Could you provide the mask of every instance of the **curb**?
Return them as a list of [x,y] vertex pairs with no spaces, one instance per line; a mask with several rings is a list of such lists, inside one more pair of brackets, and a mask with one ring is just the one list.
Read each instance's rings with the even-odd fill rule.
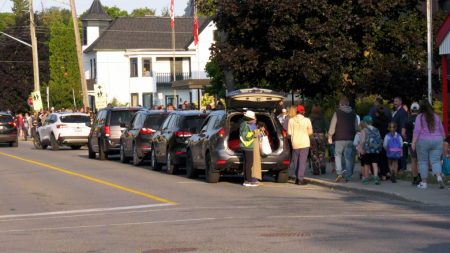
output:
[[325,180],[308,177],[305,177],[305,180],[310,183],[314,185],[322,186],[327,187],[338,190],[364,194],[373,196],[375,194],[382,197],[398,200],[417,203],[424,204],[431,204],[415,199],[407,198],[407,197],[397,194],[398,193],[380,191],[369,189],[362,188],[358,188],[346,185],[345,183],[336,183]]

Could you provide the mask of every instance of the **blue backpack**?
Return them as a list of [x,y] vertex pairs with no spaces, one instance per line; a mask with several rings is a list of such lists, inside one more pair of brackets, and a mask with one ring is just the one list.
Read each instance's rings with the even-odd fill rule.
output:
[[364,145],[364,149],[366,153],[375,154],[380,153],[382,149],[382,140],[379,132],[378,129],[374,128],[373,130],[369,128],[365,128],[367,129],[366,133],[366,137]]
[[394,160],[399,159],[403,156],[403,145],[400,140],[398,133],[397,133],[393,135],[390,133],[388,133],[389,137],[390,137],[388,141],[387,146],[386,154],[387,158],[392,159]]

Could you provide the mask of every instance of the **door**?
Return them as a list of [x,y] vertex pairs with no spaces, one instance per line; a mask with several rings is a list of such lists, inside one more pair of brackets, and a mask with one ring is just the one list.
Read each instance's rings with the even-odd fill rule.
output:
[[101,133],[102,129],[105,124],[106,120],[107,112],[106,110],[100,110],[98,114],[93,126],[91,130],[90,141],[91,144],[90,144],[93,151],[98,152],[99,138],[101,138]]
[[206,133],[208,129],[209,122],[213,121],[216,116],[212,115],[210,115],[204,122],[200,129],[200,132],[196,135],[195,142],[192,146],[191,150],[192,150],[194,164],[197,168],[199,166],[203,167],[204,162],[203,160],[204,154],[203,145]]
[[181,116],[173,114],[169,122],[166,129],[163,129],[161,133],[160,149],[161,151],[160,156],[161,160],[167,163],[166,159],[168,152],[170,152],[171,147],[170,146],[170,142],[174,134],[174,130],[178,124],[178,122],[180,117]]
[[154,150],[157,160],[160,161],[162,154],[161,156],[162,149],[161,151],[162,146],[163,132],[164,131],[168,129],[168,126],[173,116],[174,115],[169,115],[166,119],[161,126],[161,127],[154,135],[153,142]]
[[122,145],[123,145],[123,149],[126,156],[130,156],[131,152],[130,140],[132,135],[132,130],[134,122],[138,118],[139,114],[137,114],[132,117],[132,118],[125,129],[124,130],[121,136],[122,140],[121,146]]
[[133,142],[135,145],[139,145],[137,142],[137,138],[142,127],[143,123],[145,119],[145,115],[142,113],[138,113],[140,114],[137,114],[130,127],[130,128],[127,140],[127,145],[130,153],[132,156],[133,150]]
[[139,102],[138,104],[139,99],[138,101],[139,96],[138,93],[132,93],[131,96],[131,106],[134,107],[138,106]]

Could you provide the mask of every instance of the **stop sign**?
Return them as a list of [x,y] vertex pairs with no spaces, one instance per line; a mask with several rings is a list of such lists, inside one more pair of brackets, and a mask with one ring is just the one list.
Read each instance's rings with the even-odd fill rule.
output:
[[27,102],[29,106],[33,106],[33,101],[32,97],[29,97],[27,101]]

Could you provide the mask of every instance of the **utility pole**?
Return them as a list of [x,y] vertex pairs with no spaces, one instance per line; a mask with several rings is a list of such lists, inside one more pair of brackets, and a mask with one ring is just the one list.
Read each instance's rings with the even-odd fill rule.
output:
[[428,62],[427,66],[428,82],[428,90],[427,95],[429,103],[432,104],[432,4],[431,0],[427,0],[427,54]]
[[87,86],[86,80],[84,72],[84,65],[81,46],[79,29],[78,24],[78,20],[76,12],[74,0],[70,0],[70,5],[73,22],[74,28],[75,38],[77,53],[78,62],[80,75],[81,85],[82,89],[83,105],[84,108],[88,107],[89,105],[88,101]]
[[35,29],[34,14],[33,5],[33,1],[29,0],[29,4],[30,22],[30,34],[31,38],[32,54],[33,62],[34,82],[34,91],[36,92],[40,91],[39,69],[38,56],[37,43]]

